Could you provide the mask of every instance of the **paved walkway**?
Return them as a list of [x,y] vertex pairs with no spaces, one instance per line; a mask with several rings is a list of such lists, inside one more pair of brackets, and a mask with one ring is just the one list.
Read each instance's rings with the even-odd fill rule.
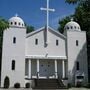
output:
[[1,89],[0,87],[0,90],[90,90],[90,89],[82,88],[76,88],[64,89],[26,89],[22,88],[18,89],[13,88],[7,89]]
[[90,90],[90,89],[82,88],[77,88],[65,89],[26,89],[22,88],[18,89],[13,88],[11,89],[12,88],[8,89],[1,89],[0,87],[0,90]]
[[70,89],[68,90],[90,90],[90,89],[84,88],[72,88]]

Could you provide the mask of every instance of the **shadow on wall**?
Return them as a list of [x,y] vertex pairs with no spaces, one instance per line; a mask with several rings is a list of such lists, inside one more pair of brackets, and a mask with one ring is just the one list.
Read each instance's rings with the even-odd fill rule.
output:
[[46,44],[47,40],[47,31],[45,26],[45,30],[43,30],[44,42],[44,47],[47,47],[47,42]]
[[[82,48],[78,54],[78,55],[74,63],[74,66],[72,72],[72,80],[75,85],[75,76],[77,72],[78,72],[85,75],[84,81],[88,81],[87,80],[87,76],[88,68],[87,64],[88,66],[87,61],[87,50],[86,43],[85,42],[83,46],[82,47]],[[77,64],[78,61],[78,66]],[[85,83],[87,82],[83,82]]]

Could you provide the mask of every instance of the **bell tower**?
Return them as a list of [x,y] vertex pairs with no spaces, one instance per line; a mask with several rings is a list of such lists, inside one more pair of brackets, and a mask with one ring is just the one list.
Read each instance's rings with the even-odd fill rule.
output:
[[4,31],[3,40],[3,45],[2,60],[2,64],[1,79],[1,87],[4,87],[5,79],[6,75],[9,79],[10,85],[10,87],[15,87],[13,86],[17,83],[20,83],[20,86],[23,87],[24,87],[24,83],[25,69],[25,43],[26,33],[26,29],[24,23],[24,21],[17,15],[15,15],[15,16],[9,19],[9,23],[10,27]]
[[66,24],[64,30],[65,28],[65,32],[67,39],[67,49],[68,63],[68,73],[69,83],[73,84],[74,86],[76,82],[75,79],[77,75],[79,75],[83,76],[84,75],[83,85],[84,83],[85,85],[88,81],[88,73],[87,69],[88,71],[87,62],[87,50],[86,37],[86,33],[85,31],[81,31],[80,25],[76,22],[71,19],[71,21]]

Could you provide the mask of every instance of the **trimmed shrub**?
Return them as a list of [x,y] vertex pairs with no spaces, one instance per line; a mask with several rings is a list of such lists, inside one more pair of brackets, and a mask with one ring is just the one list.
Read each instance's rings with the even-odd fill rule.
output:
[[20,88],[20,83],[15,83],[14,86],[14,88]]
[[4,80],[4,88],[9,88],[10,83],[9,78],[7,75]]
[[84,87],[89,88],[90,88],[90,83],[89,83]]
[[71,88],[72,87],[71,83],[68,83],[68,88]]
[[30,88],[30,83],[26,83],[25,87],[28,88]]

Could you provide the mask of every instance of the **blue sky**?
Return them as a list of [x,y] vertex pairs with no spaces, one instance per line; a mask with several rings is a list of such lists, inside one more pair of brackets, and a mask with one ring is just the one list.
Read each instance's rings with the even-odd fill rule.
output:
[[[35,27],[35,29],[39,28],[46,25],[46,13],[45,11],[41,11],[40,8],[41,7],[46,7],[46,0],[0,0],[0,16],[2,16],[6,19],[8,20],[9,18],[13,16],[17,13],[24,21],[26,23]],[[54,8],[55,10],[55,12],[51,12],[50,14],[50,18],[49,20],[50,24],[49,25],[55,29],[59,28],[58,27],[58,20],[68,15],[73,14],[75,10],[75,6],[74,5],[70,5],[66,3],[65,4],[65,0],[50,0],[50,8]]]

